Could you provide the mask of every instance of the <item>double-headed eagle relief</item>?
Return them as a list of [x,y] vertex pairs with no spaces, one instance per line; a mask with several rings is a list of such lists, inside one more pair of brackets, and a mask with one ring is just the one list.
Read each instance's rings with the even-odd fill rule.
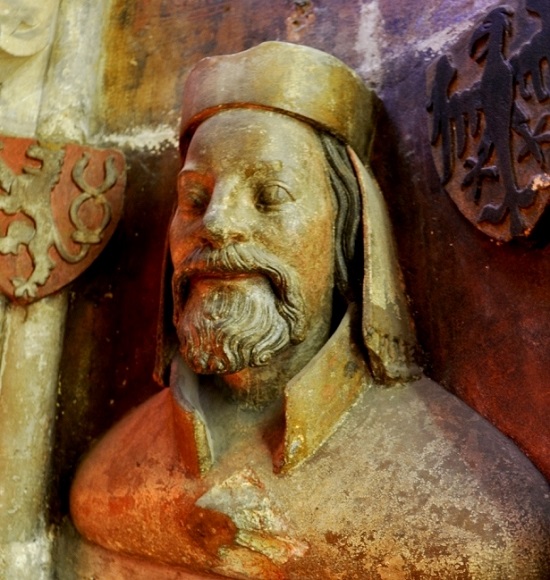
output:
[[453,49],[452,55],[443,55],[429,70],[429,101],[431,142],[434,159],[443,185],[460,210],[478,229],[498,240],[504,241],[531,234],[547,205],[550,197],[550,0],[526,0],[525,8],[514,10],[508,6],[501,6],[491,10],[473,32]]
[[88,266],[103,248],[112,234],[121,215],[125,182],[125,159],[119,151],[94,149],[73,144],[64,145],[44,144],[29,139],[0,137],[0,290],[9,297],[20,302],[31,302],[57,290],[72,280]]

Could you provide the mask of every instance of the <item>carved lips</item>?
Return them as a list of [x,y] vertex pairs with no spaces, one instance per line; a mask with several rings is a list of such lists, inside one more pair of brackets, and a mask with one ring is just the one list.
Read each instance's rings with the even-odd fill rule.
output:
[[29,303],[59,290],[86,269],[102,250],[113,233],[122,213],[124,188],[126,179],[124,156],[119,151],[94,149],[74,144],[61,145],[40,143],[31,139],[0,137],[0,290],[11,299],[23,303]]

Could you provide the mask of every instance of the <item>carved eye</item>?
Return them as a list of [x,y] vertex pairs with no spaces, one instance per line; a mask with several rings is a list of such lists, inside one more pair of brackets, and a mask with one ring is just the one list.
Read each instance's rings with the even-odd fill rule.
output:
[[178,178],[178,210],[195,214],[202,214],[206,209],[210,200],[211,190],[206,181],[198,175],[181,172]]
[[283,204],[294,201],[294,199],[286,187],[278,182],[273,182],[271,183],[267,183],[262,185],[257,194],[256,203],[257,208],[263,211],[268,211],[272,209],[276,209]]

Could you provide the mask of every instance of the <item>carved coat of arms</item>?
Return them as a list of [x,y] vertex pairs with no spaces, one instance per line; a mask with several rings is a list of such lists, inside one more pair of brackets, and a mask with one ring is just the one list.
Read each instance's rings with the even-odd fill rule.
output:
[[550,68],[550,0],[526,0],[525,5],[515,10],[506,5],[492,9],[474,30],[453,48],[452,53],[440,57],[428,71],[428,81],[431,141],[433,156],[443,185],[464,216],[480,230],[497,240],[504,241],[531,234],[550,200]]
[[114,231],[122,212],[126,173],[123,154],[114,150],[102,150],[71,144],[62,145],[41,143],[34,140],[0,136],[0,290],[13,300],[24,303],[32,302],[61,288],[87,268],[103,248]]

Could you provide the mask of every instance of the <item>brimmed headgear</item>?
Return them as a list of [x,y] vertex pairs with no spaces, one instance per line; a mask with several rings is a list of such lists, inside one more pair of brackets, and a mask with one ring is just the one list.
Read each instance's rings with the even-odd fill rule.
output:
[[[362,330],[371,368],[376,380],[383,383],[409,380],[418,374],[418,368],[414,363],[415,338],[405,296],[390,224],[383,197],[371,172],[364,164],[372,138],[374,97],[356,73],[336,58],[313,48],[279,42],[268,42],[236,54],[204,58],[192,69],[185,84],[181,128],[181,150],[184,157],[195,130],[203,121],[224,110],[239,108],[269,110],[293,117],[334,136],[346,145],[349,158],[355,172],[362,198],[363,215],[364,269],[362,304]],[[166,308],[160,334],[161,342],[157,359],[156,377],[162,379],[170,357],[165,345],[169,313]]]

